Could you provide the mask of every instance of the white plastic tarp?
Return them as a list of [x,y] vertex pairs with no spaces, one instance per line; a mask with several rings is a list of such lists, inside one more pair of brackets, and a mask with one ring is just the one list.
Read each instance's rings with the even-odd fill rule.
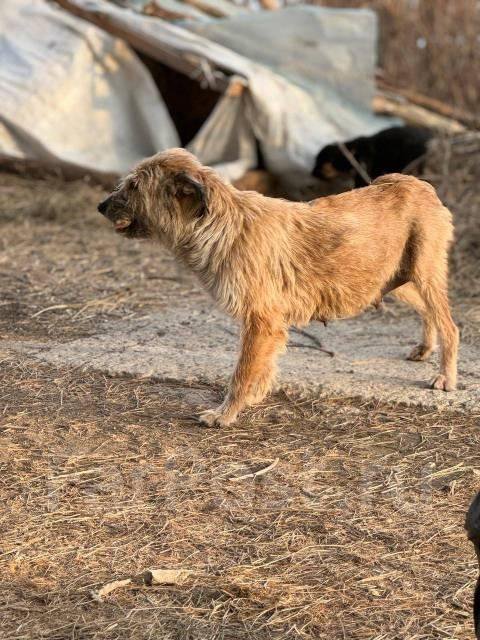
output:
[[375,90],[374,75],[376,56],[377,22],[375,13],[369,10],[343,10],[305,6],[297,6],[278,11],[239,15],[226,20],[198,23],[191,21],[183,25],[188,29],[237,53],[250,60],[252,64],[247,73],[249,90],[247,107],[251,124],[256,137],[260,139],[268,164],[279,172],[294,168],[311,168],[317,153],[323,146],[336,141],[344,141],[360,135],[370,135],[392,124],[392,120],[377,116],[372,113],[371,105]]
[[[238,177],[256,160],[255,136],[261,142],[268,168],[278,173],[294,169],[311,169],[317,151],[330,142],[371,134],[390,125],[392,121],[371,114],[376,40],[376,18],[371,11],[336,10],[303,6],[272,12],[245,14],[219,20],[185,23],[181,26],[124,9],[104,0],[71,0],[94,19],[100,17],[122,33],[140,33],[152,51],[167,56],[195,60],[211,74],[216,68],[243,79],[247,89],[239,96],[226,92],[189,146],[203,162],[217,166],[231,179]],[[141,157],[178,144],[178,138],[163,102],[146,70],[124,42],[114,38],[89,23],[50,6],[42,0],[4,0],[0,20],[0,153],[26,157],[50,156],[95,169],[121,172]]]
[[41,160],[56,160],[95,170],[122,173],[140,158],[153,154],[159,149],[180,145],[178,135],[150,74],[125,42],[111,37],[100,29],[42,0],[2,0],[0,14],[0,153],[17,158]]

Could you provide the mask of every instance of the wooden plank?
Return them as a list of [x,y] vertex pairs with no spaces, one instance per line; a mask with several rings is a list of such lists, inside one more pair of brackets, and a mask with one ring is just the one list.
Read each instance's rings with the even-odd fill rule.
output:
[[439,131],[450,134],[461,133],[467,131],[466,127],[456,120],[439,114],[420,106],[412,104],[407,101],[400,96],[396,96],[392,94],[379,93],[374,98],[372,106],[374,111],[379,114],[384,114],[401,118],[410,124],[427,127]]
[[399,88],[382,79],[377,79],[377,85],[383,90],[388,93],[403,97],[410,103],[425,108],[430,111],[434,112],[447,118],[455,120],[467,126],[478,128],[480,127],[480,118],[474,114],[453,106],[442,101],[409,89]]
[[216,18],[224,18],[246,13],[246,9],[242,7],[238,6],[227,0],[182,0],[185,4],[190,5],[210,16]]
[[198,19],[203,20],[209,19],[203,13],[176,0],[150,0],[143,8],[143,14],[167,20],[175,21],[186,20],[194,20]]
[[276,10],[280,8],[280,5],[278,0],[260,0],[260,4],[263,9],[266,10]]
[[43,179],[48,177],[57,178],[67,181],[73,181],[88,178],[91,183],[98,184],[107,190],[111,190],[120,177],[120,175],[112,172],[103,172],[89,168],[85,168],[59,159],[44,160],[25,158],[18,158],[10,156],[4,154],[0,154],[0,171],[4,171],[8,173]]

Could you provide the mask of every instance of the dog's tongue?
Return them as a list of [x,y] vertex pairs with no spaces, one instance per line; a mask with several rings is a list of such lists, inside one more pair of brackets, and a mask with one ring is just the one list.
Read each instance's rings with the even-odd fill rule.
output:
[[120,230],[126,228],[131,225],[129,220],[122,219],[118,219],[120,220],[116,220],[114,224],[115,228]]

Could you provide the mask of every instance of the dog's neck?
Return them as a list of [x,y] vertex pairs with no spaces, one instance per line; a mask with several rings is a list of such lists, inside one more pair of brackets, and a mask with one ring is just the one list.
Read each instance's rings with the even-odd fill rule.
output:
[[233,316],[239,315],[245,295],[245,289],[242,264],[239,264],[242,254],[236,250],[236,246],[242,235],[249,213],[245,206],[245,195],[230,185],[219,183],[208,199],[208,211],[185,236],[179,239],[174,248],[176,256],[198,276],[203,284],[222,308]]

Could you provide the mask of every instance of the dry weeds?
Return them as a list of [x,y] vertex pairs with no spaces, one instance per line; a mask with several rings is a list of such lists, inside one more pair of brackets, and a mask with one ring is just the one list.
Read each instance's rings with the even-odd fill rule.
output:
[[160,309],[171,293],[195,296],[200,290],[188,275],[180,272],[172,257],[152,246],[135,241],[128,242],[112,233],[111,226],[95,210],[104,192],[81,182],[68,183],[54,180],[34,180],[0,173],[0,288],[2,295],[0,302],[0,330],[2,337],[39,337],[72,338],[90,334],[98,330],[103,323],[122,318],[140,317],[153,308]]
[[480,302],[480,191],[479,187],[480,175],[480,133],[468,133],[454,137],[435,140],[428,158],[425,178],[435,185],[442,200],[454,212],[455,240],[451,253],[452,288],[455,295],[474,298],[477,306]]
[[[295,401],[280,396],[232,429],[202,431],[191,418],[203,389],[181,389],[144,380],[108,379],[99,374],[52,370],[5,358],[2,363],[1,493],[1,593],[0,621],[3,638],[269,638],[274,637],[379,639],[471,638],[470,604],[477,566],[462,527],[465,509],[478,484],[480,469],[478,416],[456,416],[369,405],[334,398],[323,402]],[[127,586],[111,593],[99,604],[90,593],[110,581],[128,577],[152,568],[187,569],[193,573],[184,584],[171,586]],[[229,480],[263,469],[278,457],[279,461],[268,473],[236,482]]]
[[404,87],[444,101],[448,104],[477,114],[480,97],[480,8],[477,0],[308,0],[314,4],[338,7],[368,7],[377,11],[379,18],[379,63],[387,80],[400,87]]

